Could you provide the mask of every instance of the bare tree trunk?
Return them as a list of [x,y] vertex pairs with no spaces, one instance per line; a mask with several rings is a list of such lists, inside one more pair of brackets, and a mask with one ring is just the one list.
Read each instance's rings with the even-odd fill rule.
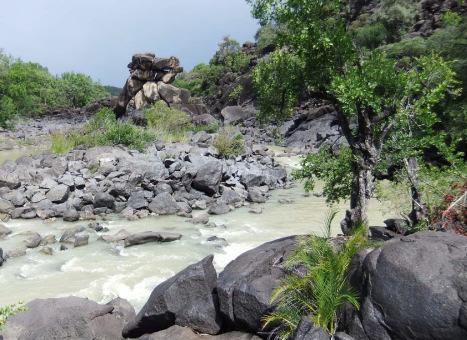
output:
[[345,235],[349,235],[356,223],[367,221],[368,215],[368,207],[369,201],[373,193],[374,185],[374,180],[372,172],[373,168],[373,164],[368,160],[361,159],[354,162],[352,166],[353,176],[350,203],[350,210],[347,210],[345,218],[341,222],[341,229]]
[[418,169],[418,163],[416,157],[412,157],[404,160],[408,177],[410,183],[412,206],[412,210],[408,216],[410,220],[411,225],[416,225],[419,223],[428,219],[428,211],[425,205],[423,204],[420,193],[418,189],[418,175],[417,177]]

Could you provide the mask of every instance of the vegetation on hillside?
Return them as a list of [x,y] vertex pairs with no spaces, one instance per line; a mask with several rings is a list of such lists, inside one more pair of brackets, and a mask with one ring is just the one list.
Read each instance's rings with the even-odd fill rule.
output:
[[96,99],[109,95],[102,86],[92,80],[89,76],[72,72],[68,72],[58,76],[54,76],[44,67],[37,63],[25,62],[11,57],[0,51],[0,127],[5,127],[9,124],[18,116],[39,114],[51,108],[63,107],[76,108],[82,107],[90,103]]
[[[463,64],[450,62],[428,49],[414,57],[394,58],[395,44],[392,52],[385,49],[373,49],[384,44],[399,41],[413,23],[416,14],[414,1],[381,1],[373,11],[365,17],[364,12],[349,26],[345,17],[340,14],[344,11],[343,2],[337,0],[327,1],[309,0],[297,2],[292,0],[250,0],[254,16],[264,24],[274,24],[286,28],[278,32],[278,47],[288,51],[300,60],[301,69],[296,72],[302,76],[303,86],[294,88],[294,70],[283,84],[286,89],[287,98],[297,98],[305,92],[320,96],[333,104],[337,109],[340,128],[349,145],[350,157],[341,157],[347,153],[323,150],[321,154],[308,156],[304,161],[302,171],[297,172],[298,176],[307,180],[308,189],[318,179],[324,180],[329,201],[350,198],[350,209],[343,224],[344,231],[349,232],[353,222],[366,219],[369,198],[374,195],[374,180],[390,167],[398,169],[409,180],[413,209],[409,216],[414,224],[426,220],[426,211],[418,183],[418,163],[424,162],[423,156],[429,146],[452,167],[461,162],[455,151],[458,141],[448,137],[446,128],[441,130],[446,114],[440,109],[458,101],[461,93],[458,88],[463,86],[456,79],[454,70]],[[271,87],[281,70],[279,64],[274,59],[260,62],[255,73],[263,73],[253,79],[259,92],[261,117],[281,118],[291,113],[283,108],[283,103],[279,101],[281,91],[264,91]],[[454,15],[449,15],[446,20],[446,28],[454,40],[462,40],[461,35],[453,32],[463,23]],[[352,176],[350,180],[342,181],[335,180],[342,174],[342,169],[350,170]],[[466,113],[446,110],[462,121]],[[368,37],[381,39],[379,41],[368,41]],[[445,55],[451,60],[453,55]]]

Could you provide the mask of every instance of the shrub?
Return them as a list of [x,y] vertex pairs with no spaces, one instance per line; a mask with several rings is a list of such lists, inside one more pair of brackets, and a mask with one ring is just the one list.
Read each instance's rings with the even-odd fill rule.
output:
[[223,130],[219,132],[217,136],[214,138],[213,145],[216,149],[219,155],[227,157],[230,156],[236,156],[240,154],[244,151],[244,140],[242,135],[231,130],[227,129],[223,129]]
[[328,239],[316,236],[305,237],[296,250],[286,261],[286,267],[291,273],[285,277],[277,288],[273,292],[271,301],[277,303],[276,309],[264,318],[264,327],[279,324],[273,331],[277,334],[278,339],[287,340],[293,335],[303,316],[310,316],[313,323],[332,335],[336,332],[338,320],[338,311],[346,302],[359,309],[358,293],[353,291],[348,282],[347,271],[353,256],[365,246],[366,228],[364,223],[360,223],[350,238],[345,241],[340,250],[336,251]]
[[185,112],[170,107],[159,101],[152,106],[144,110],[144,116],[148,127],[154,131],[158,138],[167,141],[179,141],[185,139],[187,132],[194,128],[189,117]]
[[461,15],[456,12],[452,11],[446,11],[442,16],[442,21],[444,26],[458,26],[462,23],[463,19],[462,19]]
[[366,48],[373,49],[383,44],[387,39],[389,34],[386,28],[383,23],[379,22],[372,24],[366,25],[358,28],[353,31],[353,39],[357,46]]
[[16,304],[13,304],[2,307],[0,307],[0,329],[1,331],[4,327],[8,318],[18,313],[26,310],[26,307],[24,303],[20,302]]
[[253,73],[253,80],[255,88],[257,92],[260,109],[258,117],[262,120],[267,120],[281,121],[286,119],[291,116],[294,107],[298,101],[300,92],[303,87],[303,66],[297,56],[285,50],[276,50],[270,54],[268,58],[259,61]]
[[146,145],[155,139],[154,134],[127,122],[121,122],[117,121],[115,114],[110,108],[103,108],[97,112],[95,116],[86,123],[82,128],[75,131],[64,134],[54,134],[51,138],[51,151],[59,154],[64,153],[80,145],[88,146],[105,145],[123,145],[140,150],[143,150]]

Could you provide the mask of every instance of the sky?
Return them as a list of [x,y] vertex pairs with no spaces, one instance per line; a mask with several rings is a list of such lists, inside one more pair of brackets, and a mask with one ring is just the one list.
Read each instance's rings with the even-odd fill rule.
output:
[[134,53],[151,52],[161,57],[174,56],[179,58],[183,67],[188,70],[198,63],[209,61],[223,37],[228,35],[240,42],[252,41],[258,25],[251,15],[249,6],[245,0],[11,0],[0,0],[0,49],[9,54],[25,61],[37,62],[47,67],[54,74],[72,71],[88,74],[103,84],[122,87],[128,74],[127,65]]

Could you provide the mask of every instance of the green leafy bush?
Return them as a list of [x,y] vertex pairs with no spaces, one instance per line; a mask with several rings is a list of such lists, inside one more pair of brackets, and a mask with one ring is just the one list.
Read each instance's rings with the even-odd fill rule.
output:
[[2,330],[5,326],[7,319],[12,316],[18,313],[26,310],[26,306],[24,303],[20,302],[19,303],[0,307],[0,330]]
[[388,32],[386,28],[383,23],[379,22],[367,25],[360,27],[356,29],[352,32],[354,41],[359,47],[363,47],[373,49],[385,43],[388,37]]
[[258,96],[258,101],[260,109],[258,116],[262,121],[266,120],[281,121],[290,117],[296,104],[297,104],[303,83],[303,66],[298,57],[291,53],[285,50],[276,50],[270,54],[268,58],[259,61],[254,71],[253,76],[254,85]]
[[214,139],[213,144],[220,156],[236,156],[240,154],[244,151],[244,141],[243,136],[239,133],[235,132],[235,131],[224,128],[224,129],[220,131]]
[[293,176],[297,179],[304,180],[305,190],[309,191],[313,190],[318,179],[324,181],[323,193],[328,203],[332,203],[339,202],[340,199],[345,199],[349,198],[351,193],[352,173],[351,165],[352,153],[349,147],[345,146],[341,146],[339,150],[335,151],[329,146],[324,146],[316,153],[311,153],[304,157],[301,162],[301,168],[293,172]]
[[452,11],[446,11],[442,16],[442,21],[445,26],[459,26],[462,22],[462,18],[460,14],[456,12]]
[[353,290],[348,282],[347,271],[353,256],[366,245],[366,227],[362,222],[355,230],[352,236],[337,251],[327,238],[315,236],[304,237],[297,249],[286,261],[286,267],[291,273],[284,278],[280,284],[273,292],[272,301],[278,304],[276,309],[264,318],[265,323],[264,327],[279,324],[274,330],[277,335],[278,339],[284,340],[288,339],[293,335],[303,316],[310,316],[313,323],[332,335],[336,332],[337,327],[339,310],[346,302],[359,309],[358,293]]

